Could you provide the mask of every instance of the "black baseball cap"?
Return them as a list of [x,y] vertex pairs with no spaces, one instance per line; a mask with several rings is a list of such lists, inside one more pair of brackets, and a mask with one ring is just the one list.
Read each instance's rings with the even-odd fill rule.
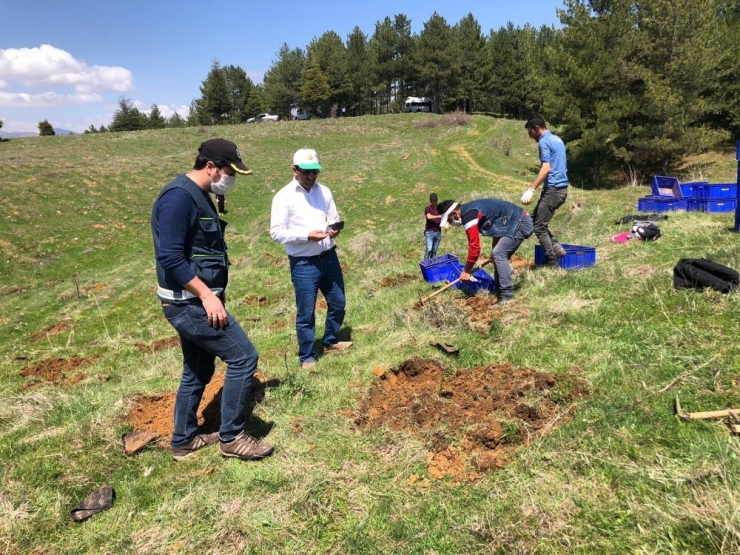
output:
[[205,141],[201,144],[198,151],[201,156],[215,163],[217,162],[223,165],[227,165],[237,172],[244,175],[252,175],[252,171],[244,164],[241,158],[240,153],[235,143],[221,138],[216,138]]

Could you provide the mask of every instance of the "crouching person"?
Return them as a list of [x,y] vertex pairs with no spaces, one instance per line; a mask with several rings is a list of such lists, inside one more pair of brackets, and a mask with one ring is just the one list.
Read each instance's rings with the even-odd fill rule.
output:
[[481,249],[480,236],[492,237],[492,249],[490,257],[493,259],[495,271],[494,293],[500,302],[514,299],[510,259],[525,239],[529,238],[533,232],[533,222],[531,216],[520,207],[510,202],[494,198],[485,198],[461,204],[449,199],[438,204],[438,211],[442,216],[440,224],[463,227],[468,238],[468,251],[464,269],[461,274],[461,281],[470,281],[472,270],[480,255]]

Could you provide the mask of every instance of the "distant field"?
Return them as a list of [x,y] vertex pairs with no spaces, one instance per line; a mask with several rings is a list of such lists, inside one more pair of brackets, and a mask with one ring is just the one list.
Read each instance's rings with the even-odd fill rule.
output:
[[[534,237],[524,243],[515,262],[516,302],[499,307],[485,292],[470,298],[450,289],[421,304],[435,289],[421,279],[424,210],[430,193],[462,201],[493,195],[516,203],[538,168],[537,147],[518,121],[406,113],[401,115],[128,133],[20,138],[0,142],[2,218],[0,222],[0,445],[0,551],[7,553],[389,553],[737,553],[740,549],[738,440],[719,419],[682,423],[673,414],[676,395],[687,412],[740,408],[740,348],[736,340],[740,303],[736,294],[674,290],[671,271],[680,258],[708,258],[740,270],[740,236],[731,231],[735,214],[669,213],[658,242],[617,244],[610,237],[629,228],[614,221],[636,210],[637,198],[648,194],[647,182],[597,191],[577,181],[552,225],[562,242],[596,248],[597,264],[580,272],[533,268]],[[222,459],[217,449],[207,449],[185,462],[173,463],[167,444],[182,361],[177,340],[158,306],[148,214],[161,186],[191,167],[200,142],[218,136],[235,141],[255,176],[241,179],[227,199],[227,236],[232,266],[228,306],[260,351],[259,377],[254,386],[248,429],[276,446],[275,456],[255,464]],[[292,152],[301,147],[315,148],[322,157],[321,181],[331,188],[346,227],[336,242],[347,282],[348,312],[343,332],[356,343],[348,352],[326,356],[310,374],[298,368],[294,328],[295,308],[286,255],[268,236],[271,198],[291,177]],[[680,168],[683,181],[736,181],[735,149],[688,158]],[[74,524],[69,511],[106,482],[118,493],[113,508]],[[204,429],[217,429],[220,365],[203,404]],[[131,456],[123,453],[122,434],[149,431],[153,444]],[[443,239],[440,252],[465,257],[465,233],[454,228]],[[317,326],[322,327],[326,308],[318,303]]]

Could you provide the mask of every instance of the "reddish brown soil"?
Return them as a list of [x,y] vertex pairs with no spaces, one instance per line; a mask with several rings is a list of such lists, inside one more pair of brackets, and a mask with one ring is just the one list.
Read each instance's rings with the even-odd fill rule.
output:
[[[169,447],[169,441],[173,431],[173,420],[176,392],[157,395],[141,395],[132,399],[131,405],[123,420],[132,426],[136,432],[147,432],[155,436],[159,445],[163,447]],[[198,412],[199,426],[202,433],[209,433],[218,431],[220,424],[220,404],[225,372],[217,371],[206,388]],[[265,386],[265,379],[263,374],[258,371],[253,381],[248,406],[261,401],[264,396]]]
[[181,346],[180,345],[179,335],[155,341],[151,344],[147,345],[142,342],[136,342],[135,345],[141,353],[152,354],[160,350]]
[[20,372],[20,375],[29,379],[25,387],[30,388],[42,385],[45,382],[50,382],[57,385],[77,383],[85,379],[86,375],[77,371],[83,367],[91,365],[98,359],[100,355],[86,357],[80,357],[74,356],[68,359],[58,358],[47,359],[31,366],[24,367]]
[[469,320],[476,323],[481,324],[487,328],[492,322],[494,318],[500,318],[502,311],[497,305],[497,298],[491,295],[475,295],[475,296],[459,298],[455,300],[456,304],[462,308],[468,315]]
[[69,329],[71,325],[72,321],[71,319],[67,320],[64,320],[56,324],[46,327],[38,332],[33,333],[30,338],[30,342],[34,342],[45,339],[47,336],[54,335],[61,333]]
[[534,260],[525,259],[521,257],[516,254],[513,254],[510,260],[510,265],[512,269],[519,269],[526,268],[534,266]]
[[419,279],[417,274],[400,274],[398,275],[385,277],[381,282],[379,287],[382,288],[394,287],[399,286],[412,281],[416,281]]
[[247,306],[255,306],[264,307],[268,306],[268,299],[263,296],[251,295],[247,295],[241,303]]
[[326,301],[324,300],[318,300],[315,306],[316,311],[317,310],[323,310],[327,309],[328,306]]
[[[588,388],[578,372],[559,387],[555,376],[528,368],[515,368],[508,364],[483,366],[470,369],[458,369],[450,376],[436,360],[413,358],[402,363],[398,368],[382,373],[370,389],[369,396],[361,401],[354,422],[361,428],[387,427],[417,434],[430,445],[431,451],[427,458],[428,470],[432,478],[450,477],[455,482],[478,479],[481,472],[500,468],[508,462],[519,447],[548,433],[572,417],[575,409],[570,404],[574,400],[588,395]],[[550,394],[557,387],[559,403],[550,400]]]

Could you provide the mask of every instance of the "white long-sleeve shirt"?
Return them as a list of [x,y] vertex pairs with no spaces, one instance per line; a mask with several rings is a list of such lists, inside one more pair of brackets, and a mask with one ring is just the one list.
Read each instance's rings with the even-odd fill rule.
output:
[[334,241],[328,237],[319,242],[307,240],[309,232],[317,230],[326,231],[328,224],[339,222],[339,217],[330,189],[316,182],[308,192],[294,179],[278,192],[272,200],[270,234],[273,241],[284,245],[288,256],[315,256],[334,247]]

